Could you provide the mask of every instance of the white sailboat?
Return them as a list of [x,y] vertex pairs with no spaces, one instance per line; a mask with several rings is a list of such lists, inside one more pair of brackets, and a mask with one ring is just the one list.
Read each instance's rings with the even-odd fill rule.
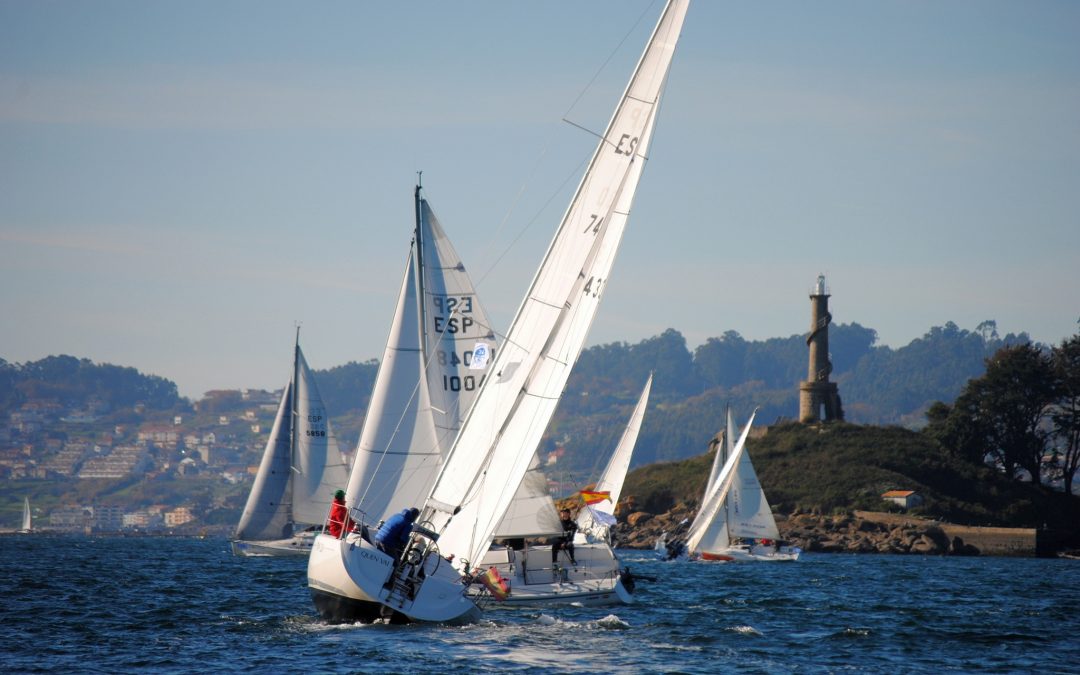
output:
[[[553,545],[530,545],[525,538],[531,535],[519,530],[516,546],[510,544],[506,532],[506,516],[495,534],[505,543],[488,550],[479,567],[483,570],[495,568],[500,578],[507,580],[510,589],[502,601],[507,606],[531,606],[569,603],[593,606],[631,602],[634,585],[633,577],[622,565],[613,548],[612,529],[615,525],[614,508],[617,504],[644,416],[652,381],[651,373],[615,450],[590,494],[596,501],[588,500],[577,516],[578,531],[575,535],[573,560],[563,551],[556,562],[552,560]],[[554,505],[547,491],[546,484],[535,457],[522,485],[532,482],[548,502],[544,506],[554,515]],[[469,587],[469,594],[478,600],[488,591],[482,584]],[[506,515],[511,516],[519,505],[516,499]],[[556,534],[563,534],[556,517]]]
[[33,531],[31,510],[28,495],[24,499],[24,504],[22,516],[21,526],[18,532],[21,533],[29,533]]
[[[393,321],[368,408],[346,490],[346,503],[355,522],[372,526],[401,510],[424,502],[444,457],[458,432],[463,417],[488,374],[497,345],[493,330],[464,266],[418,185],[414,191],[415,227]],[[308,583],[314,604],[322,617],[333,622],[371,621],[378,618],[382,607],[352,582],[343,564],[338,538],[325,533],[318,536],[308,562]]]
[[347,466],[330,428],[328,415],[311,372],[300,348],[298,328],[294,352],[293,373],[283,393],[276,417],[253,485],[232,541],[233,554],[244,556],[308,555],[317,530],[323,522],[334,493],[347,479]]
[[614,452],[599,479],[591,492],[598,497],[604,497],[590,504],[591,499],[586,499],[586,505],[578,512],[577,521],[579,528],[578,537],[587,542],[603,541],[614,546],[612,530],[616,523],[614,512],[617,505],[640,430],[651,389],[653,375],[650,373],[629,421]]
[[389,556],[357,535],[340,542],[339,553],[355,586],[381,604],[386,612],[415,620],[441,622],[473,620],[480,615],[479,604],[465,592],[478,575],[477,563],[481,561],[527,470],[585,340],[627,220],[652,131],[659,100],[689,0],[669,0],[622,97],[495,360],[430,491],[409,546],[399,560]]
[[[727,412],[727,425],[723,440],[718,446],[702,507],[687,533],[686,546],[689,557],[706,561],[739,562],[764,561],[793,561],[798,559],[802,549],[780,544],[778,530],[768,502],[755,472],[748,452],[744,450],[745,439],[753,419],[748,422],[738,445],[731,447],[734,436],[734,424],[730,408]],[[710,506],[710,495],[714,495],[715,507]],[[728,469],[728,475],[722,478],[724,469]]]

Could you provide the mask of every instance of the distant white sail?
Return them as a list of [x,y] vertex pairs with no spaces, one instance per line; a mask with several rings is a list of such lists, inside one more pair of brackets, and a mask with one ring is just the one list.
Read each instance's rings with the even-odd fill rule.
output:
[[23,532],[30,532],[32,529],[32,519],[30,505],[28,496],[24,498],[24,504],[22,516],[22,521],[20,531]]
[[651,372],[616,448],[592,491],[609,493],[608,499],[592,504],[588,504],[579,511],[577,519],[579,527],[597,537],[603,536],[615,522],[614,511],[619,499],[640,431],[651,390],[653,376]]

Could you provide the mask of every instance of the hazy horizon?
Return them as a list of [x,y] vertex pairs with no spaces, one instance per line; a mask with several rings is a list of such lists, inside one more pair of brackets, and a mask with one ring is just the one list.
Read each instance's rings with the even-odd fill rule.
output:
[[[0,0],[0,312],[6,317],[2,357],[22,363],[61,353],[134,368],[175,381],[184,396],[197,398],[208,389],[280,388],[288,378],[295,323],[313,369],[381,357],[413,227],[412,189],[421,169],[427,197],[468,268],[497,330],[507,328],[596,142],[588,130],[602,130],[661,8],[647,0],[529,3],[259,3],[161,2],[32,3]],[[675,327],[693,347],[733,329],[751,341],[801,333],[809,326],[808,291],[820,272],[828,277],[834,321],[875,328],[882,344],[896,348],[951,320],[968,331],[993,318],[1001,334],[1022,332],[1050,345],[1076,333],[1080,308],[1080,5],[1072,2],[778,2],[763,4],[692,3],[678,48],[646,168],[618,260],[588,344],[639,341]]]

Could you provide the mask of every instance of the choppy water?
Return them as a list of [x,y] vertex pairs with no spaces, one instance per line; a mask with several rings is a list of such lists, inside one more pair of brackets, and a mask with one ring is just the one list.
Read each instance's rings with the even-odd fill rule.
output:
[[828,555],[807,555],[799,563],[734,565],[656,562],[648,552],[624,551],[621,556],[637,572],[658,577],[656,583],[640,583],[635,606],[490,611],[483,622],[466,627],[326,625],[316,617],[305,583],[305,559],[236,559],[223,539],[57,537],[32,535],[0,537],[0,671],[9,672],[397,672],[417,673],[542,671],[606,673],[827,672],[1080,672],[1080,561],[1022,559]]

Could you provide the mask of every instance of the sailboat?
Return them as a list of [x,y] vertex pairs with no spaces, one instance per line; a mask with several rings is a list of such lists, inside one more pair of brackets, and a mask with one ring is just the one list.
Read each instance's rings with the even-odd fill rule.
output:
[[[361,527],[372,526],[407,507],[423,503],[466,412],[487,375],[498,344],[468,273],[418,184],[414,191],[415,227],[390,333],[376,379],[348,481],[345,500],[353,520]],[[352,582],[343,564],[338,538],[325,533],[318,536],[308,562],[308,584],[315,606],[324,619],[334,622],[372,621],[380,617],[381,606]],[[557,522],[553,505],[551,516]]]
[[584,507],[578,513],[577,519],[579,540],[586,542],[602,541],[614,545],[613,529],[616,523],[614,512],[617,505],[638,437],[651,390],[653,375],[650,373],[629,421],[614,452],[599,479],[587,496],[583,492]]
[[497,598],[506,581],[492,582],[488,574],[477,568],[521,483],[586,339],[629,215],[654,124],[661,93],[687,9],[688,0],[669,0],[640,60],[500,348],[425,501],[408,547],[399,558],[391,557],[359,535],[343,539],[337,547],[350,578],[363,593],[379,602],[387,616],[429,622],[462,622],[479,619],[483,602],[467,594],[469,584],[485,582]]
[[308,554],[317,530],[323,522],[335,490],[347,480],[347,465],[330,428],[328,415],[310,369],[299,346],[299,329],[297,329],[292,375],[283,392],[274,423],[255,479],[232,542],[233,553],[240,556],[280,556]]
[[20,533],[30,533],[33,531],[31,510],[28,496],[24,497],[24,502],[21,525],[20,529],[17,531]]
[[[793,561],[798,559],[802,549],[781,544],[777,527],[769,505],[744,445],[753,417],[748,423],[739,444],[733,447],[734,423],[729,407],[727,411],[727,423],[722,442],[718,444],[702,507],[687,533],[686,550],[690,557],[705,561],[740,562],[763,561]],[[710,507],[710,495],[714,495],[715,508]],[[729,475],[722,477],[726,468]]]
[[[569,603],[592,606],[633,602],[634,577],[623,567],[614,550],[613,528],[615,524],[614,509],[618,501],[643,419],[652,383],[651,373],[615,449],[593,490],[581,492],[586,504],[578,511],[573,560],[563,551],[556,562],[552,561],[552,545],[530,545],[525,538],[532,535],[519,531],[512,537],[505,535],[507,516],[495,533],[504,544],[490,547],[478,568],[489,571],[493,568],[510,585],[501,603],[508,606],[531,606]],[[522,485],[532,482],[540,487],[554,515],[554,504],[546,489],[546,484],[535,457]],[[474,599],[481,599],[488,590],[483,584],[470,586],[468,592]],[[515,499],[508,512],[508,517],[519,507]],[[555,534],[562,535],[560,526]]]

